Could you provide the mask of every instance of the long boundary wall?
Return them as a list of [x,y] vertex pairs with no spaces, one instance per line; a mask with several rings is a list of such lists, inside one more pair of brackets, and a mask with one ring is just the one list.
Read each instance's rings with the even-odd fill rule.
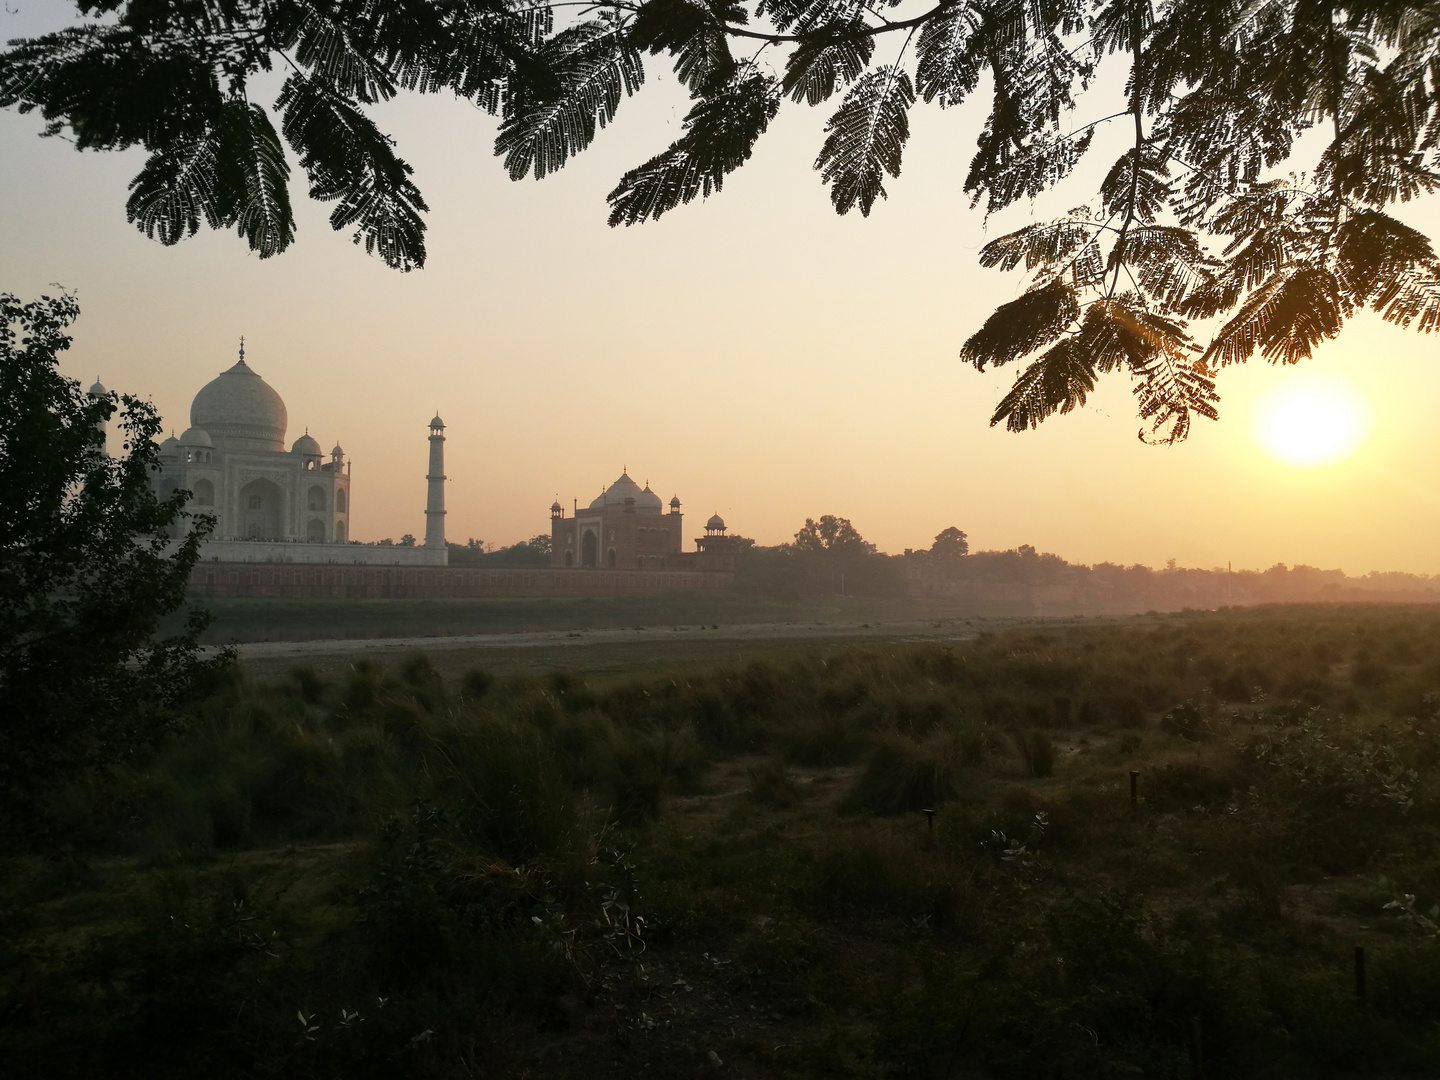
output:
[[575,597],[644,594],[673,590],[716,592],[730,590],[734,578],[732,573],[677,570],[618,570],[515,567],[511,568],[356,566],[201,562],[190,578],[190,594],[200,597],[229,598],[342,598],[374,599],[528,597]]
[[202,562],[228,564],[242,563],[261,564],[411,566],[445,566],[448,561],[448,549],[418,546],[320,543],[292,541],[220,540],[210,539],[202,546]]

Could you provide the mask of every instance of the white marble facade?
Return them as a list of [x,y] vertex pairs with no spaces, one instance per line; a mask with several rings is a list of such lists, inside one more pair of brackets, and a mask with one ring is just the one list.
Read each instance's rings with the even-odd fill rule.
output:
[[167,438],[161,445],[162,471],[156,481],[161,495],[182,488],[192,492],[191,508],[216,516],[215,540],[345,543],[349,540],[350,470],[340,446],[335,446],[326,460],[317,441],[306,432],[287,451],[283,445],[288,416],[282,398],[245,363],[243,345],[239,361],[200,390],[191,405],[190,426],[181,436]]
[[203,387],[192,401],[189,429],[161,443],[162,468],[154,483],[162,496],[184,488],[191,493],[190,510],[214,515],[217,525],[202,555],[210,561],[444,565],[448,560],[443,537],[443,487],[437,515],[427,520],[439,523],[439,542],[422,549],[350,543],[351,469],[339,444],[327,456],[308,430],[287,449],[283,445],[289,416],[281,396],[246,364],[242,340],[238,362]]

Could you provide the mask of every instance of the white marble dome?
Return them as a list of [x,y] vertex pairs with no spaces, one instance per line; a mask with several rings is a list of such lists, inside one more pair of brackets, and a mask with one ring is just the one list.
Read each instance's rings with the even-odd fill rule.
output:
[[306,456],[321,456],[321,445],[306,432],[292,444],[291,453]]
[[242,357],[237,363],[207,384],[198,392],[192,403],[190,419],[192,427],[199,427],[208,432],[218,448],[235,450],[283,451],[287,417],[285,405],[279,394],[246,364]]
[[199,427],[191,426],[179,438],[180,443],[187,446],[211,447],[214,445],[212,439],[206,431]]

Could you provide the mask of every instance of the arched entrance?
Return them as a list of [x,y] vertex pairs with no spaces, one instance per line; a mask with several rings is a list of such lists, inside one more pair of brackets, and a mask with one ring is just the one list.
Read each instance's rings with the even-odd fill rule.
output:
[[241,535],[246,538],[278,539],[282,537],[282,493],[276,484],[264,479],[257,479],[244,486],[240,493],[240,508]]
[[582,541],[582,553],[581,566],[586,567],[596,567],[598,560],[598,541],[595,533],[591,531],[585,531]]
[[344,521],[337,521],[335,527],[335,541],[338,543],[346,543],[346,525]]
[[313,519],[308,523],[307,530],[307,539],[311,541],[322,542],[326,539],[324,522],[318,519]]
[[611,568],[615,568],[617,565],[617,554],[615,549],[612,548],[607,551],[607,565]]
[[214,505],[214,487],[211,481],[207,479],[198,479],[192,487],[192,496],[197,506],[209,507]]

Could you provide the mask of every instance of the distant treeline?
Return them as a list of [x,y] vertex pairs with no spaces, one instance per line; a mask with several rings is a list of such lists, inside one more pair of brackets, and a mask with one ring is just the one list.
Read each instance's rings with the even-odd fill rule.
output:
[[738,537],[736,587],[739,592],[786,600],[842,595],[873,598],[902,597],[1028,605],[1057,610],[1163,609],[1320,600],[1420,602],[1440,600],[1440,577],[1392,572],[1350,577],[1340,570],[1278,564],[1264,571],[1180,568],[1171,559],[1162,570],[1142,565],[1076,564],[1028,545],[1005,551],[970,551],[966,533],[952,526],[939,534],[928,549],[907,549],[899,556],[880,552],[846,519],[829,515],[807,520],[791,543],[766,547]]
[[[736,537],[736,589],[740,594],[789,601],[845,596],[873,599],[927,599],[1062,611],[1142,610],[1328,600],[1416,602],[1440,601],[1440,577],[1380,571],[1353,578],[1341,571],[1277,564],[1264,571],[1182,568],[1172,560],[1163,568],[1109,563],[1077,564],[1027,545],[1005,551],[970,551],[967,534],[954,526],[941,531],[927,549],[907,549],[897,556],[881,552],[844,517],[828,515],[806,521],[790,543],[764,547],[745,537]],[[449,544],[450,565],[550,565],[551,537],[542,534],[500,549],[477,539]]]
[[540,533],[527,541],[521,541],[510,546],[497,548],[478,539],[470,538],[466,544],[448,543],[450,566],[477,566],[481,565],[502,566],[548,565],[551,561],[551,536]]

